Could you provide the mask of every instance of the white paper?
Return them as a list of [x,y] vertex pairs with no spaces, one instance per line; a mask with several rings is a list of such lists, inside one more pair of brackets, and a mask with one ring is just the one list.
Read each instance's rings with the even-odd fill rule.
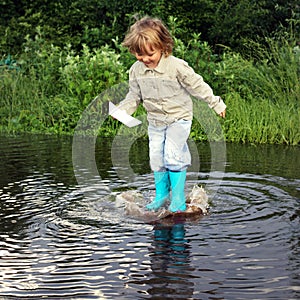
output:
[[139,120],[129,115],[124,111],[115,106],[112,102],[109,102],[109,115],[118,120],[124,124],[129,127],[133,127],[141,124],[142,122]]

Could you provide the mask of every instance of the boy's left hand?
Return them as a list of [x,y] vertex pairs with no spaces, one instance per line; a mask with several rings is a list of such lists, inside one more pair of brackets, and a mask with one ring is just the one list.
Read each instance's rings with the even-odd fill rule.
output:
[[225,110],[219,114],[220,117],[225,118],[226,114],[226,110]]

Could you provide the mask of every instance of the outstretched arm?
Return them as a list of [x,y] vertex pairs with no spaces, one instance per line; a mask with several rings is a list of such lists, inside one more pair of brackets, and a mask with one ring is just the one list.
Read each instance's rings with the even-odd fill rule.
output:
[[209,107],[215,110],[216,113],[223,118],[225,118],[226,110],[226,106],[221,97],[215,96],[211,87],[203,80],[202,76],[198,74],[189,66],[187,62],[183,62],[177,70],[177,75],[179,80],[183,86],[191,95],[208,103]]

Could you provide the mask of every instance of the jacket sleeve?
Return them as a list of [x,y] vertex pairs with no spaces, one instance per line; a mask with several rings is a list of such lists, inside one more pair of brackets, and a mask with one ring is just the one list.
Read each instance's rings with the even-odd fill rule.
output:
[[187,90],[189,94],[197,98],[198,99],[203,100],[208,103],[209,107],[215,110],[216,113],[219,114],[225,110],[226,106],[220,96],[215,96],[210,86],[203,80],[202,76],[198,74],[189,66],[187,62],[183,61],[179,65],[177,69],[177,77],[182,86]]
[[134,113],[136,110],[141,101],[141,94],[137,79],[135,78],[134,73],[134,65],[130,68],[129,73],[129,90],[125,98],[119,103],[118,108],[119,108],[125,111],[130,115]]

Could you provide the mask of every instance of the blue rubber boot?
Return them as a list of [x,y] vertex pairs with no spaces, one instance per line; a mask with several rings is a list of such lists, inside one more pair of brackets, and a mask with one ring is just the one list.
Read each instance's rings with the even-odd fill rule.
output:
[[169,176],[169,172],[167,171],[165,172],[154,172],[154,178],[155,182],[156,194],[155,199],[149,204],[145,207],[149,210],[153,210],[155,211],[159,209],[165,202],[169,197],[170,185]]
[[169,171],[170,183],[171,181],[172,195],[171,203],[168,209],[172,212],[182,212],[186,210],[186,202],[184,190],[186,178],[186,170],[182,171],[175,172]]

